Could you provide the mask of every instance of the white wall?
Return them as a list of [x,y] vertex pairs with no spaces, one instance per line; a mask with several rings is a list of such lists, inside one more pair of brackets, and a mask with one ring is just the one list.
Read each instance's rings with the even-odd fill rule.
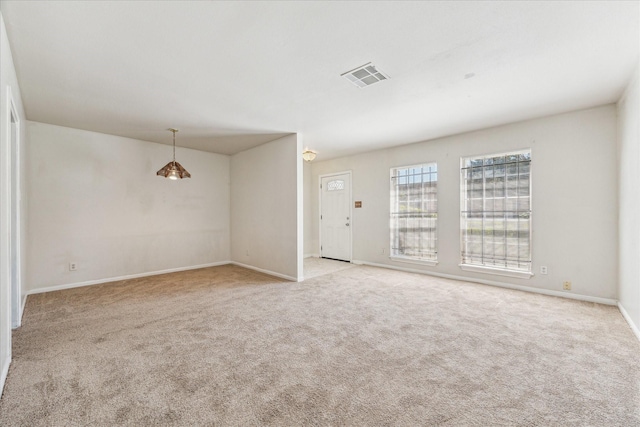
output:
[[[11,208],[10,204],[12,187],[10,135],[11,130],[9,110],[9,90],[20,121],[19,131],[20,139],[20,151],[24,154],[25,144],[25,115],[11,51],[2,14],[0,13],[0,176],[0,320],[0,396],[2,390],[11,359],[11,329],[10,272],[10,239],[12,226],[10,222]],[[22,219],[21,237],[22,242],[22,261],[21,270],[23,279],[20,300],[23,301],[26,296],[25,283],[25,252],[26,248],[25,239],[26,227],[25,223],[27,208],[23,202],[21,213]],[[25,156],[21,156],[20,180],[24,183]]]
[[231,258],[233,262],[293,280],[299,280],[302,276],[302,243],[299,239],[302,233],[302,218],[298,216],[302,211],[302,173],[301,144],[296,135],[290,135],[231,156],[231,233],[233,237],[231,247]]
[[639,77],[640,71],[637,67],[632,79],[621,99],[618,103],[618,144],[619,166],[619,201],[620,205],[619,228],[619,302],[621,309],[635,329],[635,333],[640,337],[640,164],[640,98]]
[[[34,122],[28,122],[27,129],[29,147],[28,196],[30,201],[28,243],[28,281],[30,290],[35,291],[56,286],[107,280],[114,278],[226,262],[230,258],[229,181],[230,158],[226,156],[177,147],[176,158],[191,174],[193,178],[174,181],[156,176],[156,171],[172,159],[172,146]],[[69,262],[77,262],[77,271],[69,271]]]
[[[312,163],[312,182],[318,182],[318,175],[348,170],[353,171],[353,199],[363,201],[362,209],[353,209],[353,260],[405,268],[411,268],[434,273],[542,290],[562,292],[562,281],[572,280],[572,291],[565,294],[588,296],[595,300],[604,299],[610,303],[617,297],[617,233],[616,110],[613,105],[559,115],[353,156]],[[460,261],[459,209],[460,203],[459,161],[461,156],[497,153],[530,147],[532,151],[533,265],[534,277],[527,279],[508,278],[484,273],[462,271],[458,265]],[[389,168],[434,161],[438,163],[439,231],[439,266],[429,267],[392,261],[388,258],[389,248]],[[318,223],[318,187],[313,185],[312,210],[306,213],[306,220],[313,223],[311,242],[317,249]],[[539,275],[539,266],[548,266],[549,275]]]
[[312,195],[313,187],[312,176],[312,164],[308,162],[303,162],[303,185],[304,189],[303,194],[303,204],[304,216],[303,220],[304,226],[304,257],[314,256],[318,256],[318,253],[316,249],[318,245],[314,244],[313,235],[313,223],[310,216],[308,214],[313,210]]

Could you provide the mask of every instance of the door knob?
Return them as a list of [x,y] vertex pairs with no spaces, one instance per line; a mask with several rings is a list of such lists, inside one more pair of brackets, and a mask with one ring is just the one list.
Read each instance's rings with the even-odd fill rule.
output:
[[351,224],[347,223],[344,225],[348,226]]

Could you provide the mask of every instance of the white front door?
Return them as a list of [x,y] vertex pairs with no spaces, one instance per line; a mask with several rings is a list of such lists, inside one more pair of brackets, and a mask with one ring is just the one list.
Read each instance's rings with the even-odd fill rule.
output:
[[320,225],[321,237],[320,241],[321,245],[321,257],[347,261],[351,261],[351,233],[350,229],[351,225],[351,194],[350,173],[344,173],[335,175],[321,177],[321,212]]

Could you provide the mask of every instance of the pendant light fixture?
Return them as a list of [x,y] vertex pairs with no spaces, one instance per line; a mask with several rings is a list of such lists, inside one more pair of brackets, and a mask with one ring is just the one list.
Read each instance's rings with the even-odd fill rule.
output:
[[175,159],[175,135],[178,129],[173,128],[167,129],[173,133],[173,161],[170,162],[157,172],[157,175],[174,180],[191,177],[190,173],[179,164]]

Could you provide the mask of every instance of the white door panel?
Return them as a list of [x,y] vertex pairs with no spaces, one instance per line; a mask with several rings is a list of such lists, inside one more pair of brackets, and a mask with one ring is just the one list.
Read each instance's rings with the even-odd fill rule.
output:
[[351,199],[351,194],[350,173],[321,177],[321,257],[330,258],[348,261],[351,261],[351,215],[350,211]]

